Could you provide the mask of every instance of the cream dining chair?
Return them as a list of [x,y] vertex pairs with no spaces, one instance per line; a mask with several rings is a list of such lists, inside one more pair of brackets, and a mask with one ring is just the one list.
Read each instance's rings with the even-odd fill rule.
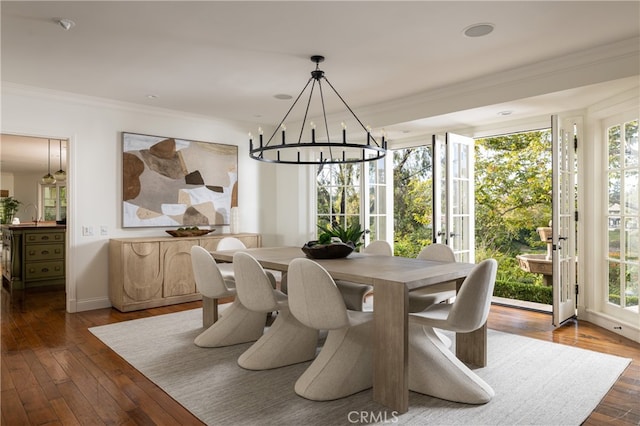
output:
[[[223,237],[218,243],[215,250],[241,250],[247,248],[245,244],[239,239],[235,237]],[[230,278],[235,279],[234,271],[234,267],[232,263],[220,263],[218,265],[223,276]],[[276,288],[276,283],[280,278],[282,274],[278,271],[273,271],[265,270],[272,283],[273,288]]]
[[[239,239],[235,237],[224,237],[217,243],[216,250],[226,250],[247,249],[246,245]],[[222,263],[218,265],[221,272],[224,277],[234,277],[233,267],[233,263]]]
[[289,306],[294,316],[302,323],[309,327],[321,330],[328,330],[327,338],[317,357],[298,379],[294,387],[296,394],[311,400],[323,401],[342,398],[372,387],[372,348],[373,312],[348,311],[341,294],[328,272],[318,263],[306,258],[296,258],[289,264]]
[[306,326],[299,322],[290,312],[287,295],[278,290],[273,289],[272,282],[262,267],[255,258],[244,252],[234,253],[233,260],[234,270],[236,281],[237,297],[247,309],[264,314],[277,311],[276,319],[266,332],[249,348],[238,358],[238,365],[249,370],[265,370],[294,364],[311,360],[315,357],[319,334],[318,330]]
[[[335,284],[342,294],[345,301],[346,306],[348,310],[362,311],[366,296],[373,291],[373,286],[364,284],[341,280],[336,280]],[[388,256],[393,256],[393,250],[391,246],[387,241],[381,240],[372,241],[372,242],[360,251],[364,253]]]
[[[409,312],[419,312],[434,304],[440,303],[456,296],[456,282],[454,281],[416,289],[409,292]],[[417,256],[417,259],[445,262],[456,262],[455,256],[451,248],[444,244],[434,243],[423,248]]]
[[236,296],[234,280],[223,277],[215,260],[207,250],[200,246],[191,246],[191,261],[197,289],[203,296],[203,325],[207,329],[195,338],[194,342],[197,346],[206,347],[219,347],[254,341],[262,335],[266,320],[266,314],[250,311],[243,306],[237,298],[222,313],[219,319],[214,322],[213,311],[217,305],[217,299],[232,297]]
[[410,390],[447,400],[471,404],[482,404],[491,400],[495,393],[491,387],[473,372],[452,353],[435,332],[434,328],[456,332],[468,333],[479,329],[486,323],[489,313],[497,269],[496,259],[486,259],[475,266],[462,284],[454,302],[450,304],[434,304],[423,311],[409,314],[409,364],[408,373]]

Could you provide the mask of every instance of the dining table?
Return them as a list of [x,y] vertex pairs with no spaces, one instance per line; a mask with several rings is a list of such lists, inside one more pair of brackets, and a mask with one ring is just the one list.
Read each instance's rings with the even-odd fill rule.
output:
[[[344,258],[334,259],[313,259],[319,264],[323,266],[334,279],[372,285],[374,289],[373,308],[373,400],[399,413],[407,412],[409,407],[408,368],[408,317],[409,309],[408,292],[415,289],[452,281],[456,281],[459,287],[475,265],[470,263],[456,262],[441,262],[394,256],[378,255],[354,252]],[[307,257],[300,247],[263,247],[237,250],[211,251],[212,256],[219,262],[232,262],[234,253],[241,251],[251,254],[264,268],[276,270],[286,274],[289,263],[296,258]],[[487,333],[485,325],[472,333],[456,333],[456,356],[465,363],[481,367],[487,364]]]

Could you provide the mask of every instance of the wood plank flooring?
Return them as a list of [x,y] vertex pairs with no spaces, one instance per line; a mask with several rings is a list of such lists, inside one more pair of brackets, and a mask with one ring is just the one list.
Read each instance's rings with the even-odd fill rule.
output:
[[[3,290],[1,308],[1,375],[1,424],[9,426],[22,425],[96,425],[113,424],[136,425],[195,425],[201,422],[87,331],[89,327],[201,307],[201,301],[123,314],[114,309],[103,309],[73,314],[65,313],[64,292],[41,292],[28,294],[22,306],[9,304],[7,294]],[[549,314],[493,305],[487,326],[493,329],[596,351],[632,358],[632,362],[584,424],[589,425],[640,425],[640,345],[589,323],[573,321],[557,329],[552,326]]]

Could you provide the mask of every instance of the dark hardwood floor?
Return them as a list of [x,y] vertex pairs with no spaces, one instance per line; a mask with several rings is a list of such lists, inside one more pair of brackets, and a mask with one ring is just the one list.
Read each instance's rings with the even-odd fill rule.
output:
[[[3,425],[101,425],[105,424],[150,425],[201,424],[201,422],[103,344],[88,331],[89,327],[201,307],[201,301],[129,313],[121,313],[114,309],[103,309],[73,314],[66,313],[63,291],[29,293],[22,306],[9,303],[7,295],[3,290],[1,308],[1,420]],[[640,425],[640,345],[589,323],[573,321],[557,329],[550,324],[549,314],[493,305],[488,326],[493,329],[610,354],[633,358],[632,362],[584,424],[589,425]]]

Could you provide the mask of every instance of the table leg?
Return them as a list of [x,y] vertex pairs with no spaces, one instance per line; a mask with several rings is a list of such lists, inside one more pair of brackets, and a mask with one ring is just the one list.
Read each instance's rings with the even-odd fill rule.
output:
[[375,280],[374,285],[374,338],[373,367],[373,400],[401,413],[407,412],[409,395],[408,384],[408,292],[405,285],[379,280]]
[[[469,333],[456,333],[456,357],[464,363],[479,367],[485,367],[487,364],[487,327],[486,323],[481,328]],[[457,280],[457,290],[464,280],[465,279]]]
[[218,299],[211,298],[203,296],[202,300],[203,302],[203,327],[207,328],[214,324],[218,319]]

